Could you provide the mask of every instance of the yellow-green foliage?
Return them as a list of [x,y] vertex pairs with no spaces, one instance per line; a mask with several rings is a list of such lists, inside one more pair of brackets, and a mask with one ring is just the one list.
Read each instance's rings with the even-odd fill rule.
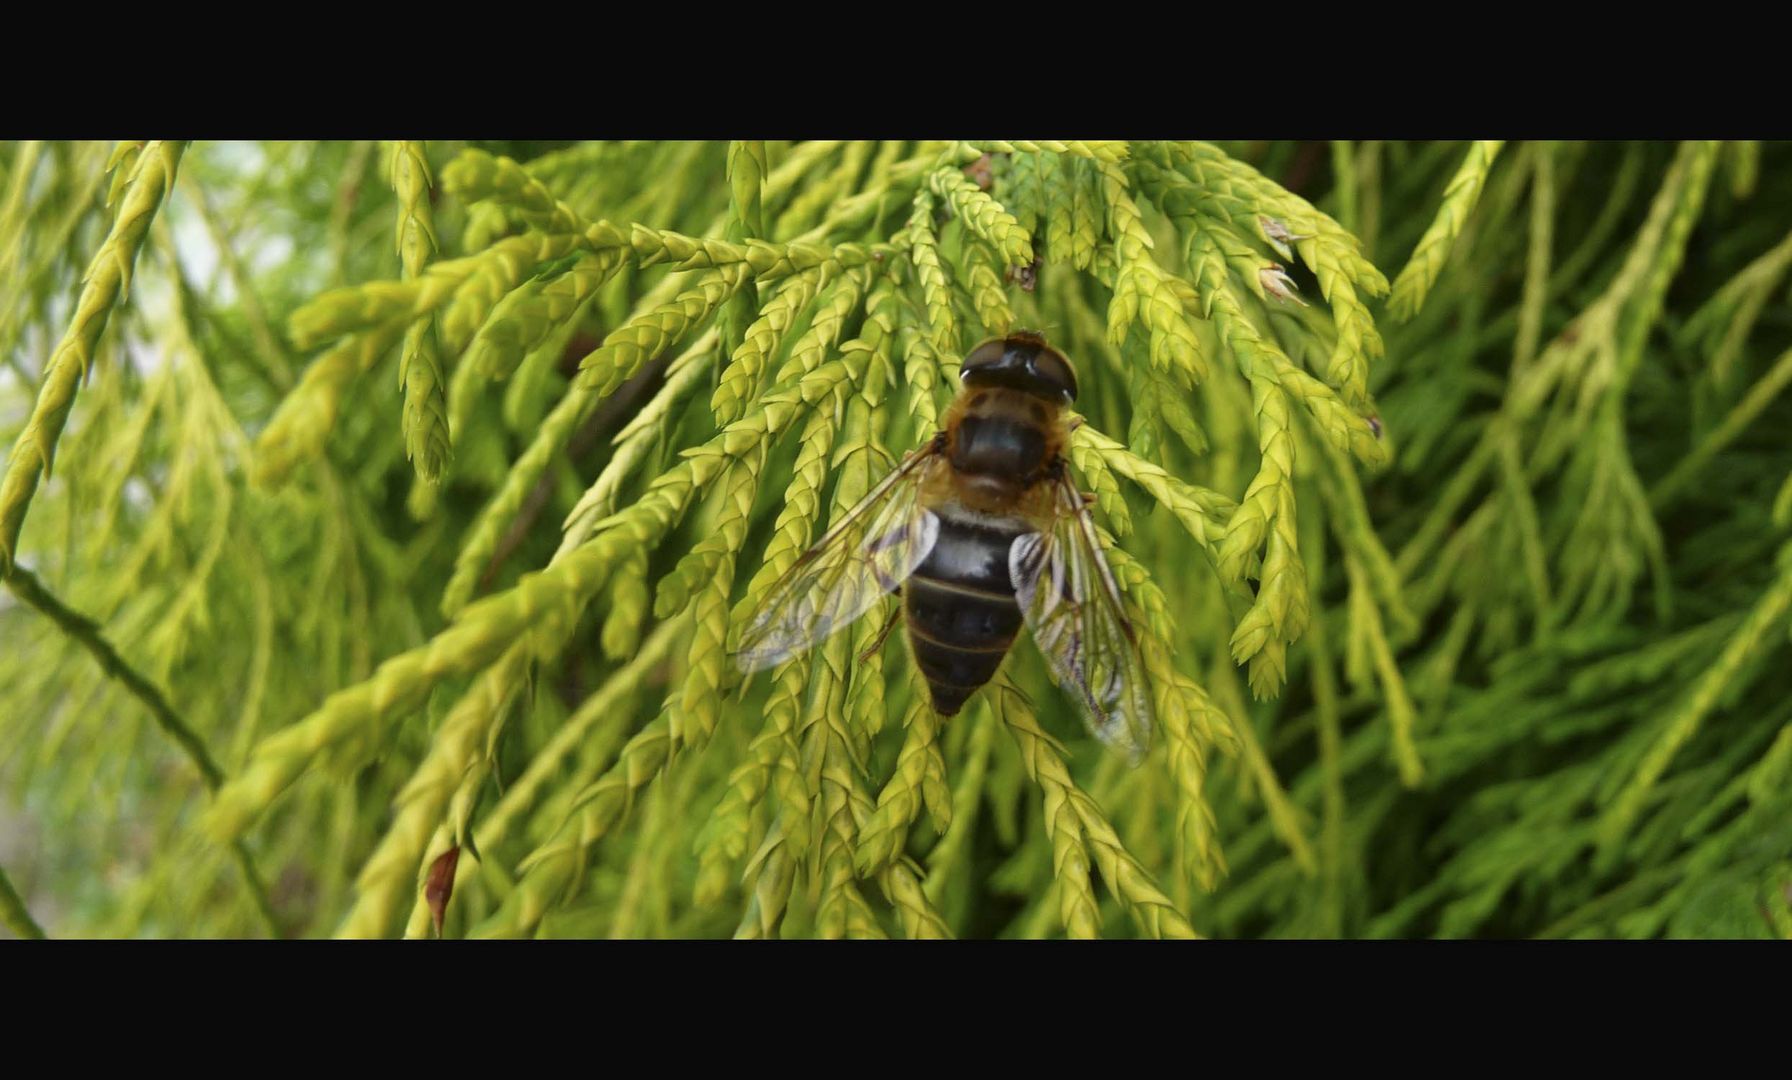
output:
[[[742,937],[1787,936],[1792,924],[1792,449],[1791,158],[1757,144],[1015,142],[0,144],[0,703],[0,932],[18,936],[738,936]],[[1156,746],[1136,770],[1089,737],[1024,636],[997,679],[950,720],[932,714],[900,631],[877,645],[892,599],[813,651],[749,680],[727,658],[735,634],[785,570],[906,452],[932,436],[977,341],[1021,326],[1041,330],[1077,363],[1081,391],[1069,457],[1133,616],[1157,723]]]

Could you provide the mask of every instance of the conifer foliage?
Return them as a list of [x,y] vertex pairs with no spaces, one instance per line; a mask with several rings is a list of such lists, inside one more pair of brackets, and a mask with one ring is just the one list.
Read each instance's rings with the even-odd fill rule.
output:
[[[1755,143],[652,142],[511,143],[0,143],[0,776],[0,932],[15,936],[882,937],[1792,937],[1792,297],[1792,156]],[[1026,640],[958,717],[935,716],[899,633],[876,645],[894,598],[810,652],[748,679],[729,658],[744,622],[802,552],[942,421],[970,347],[1021,326],[1041,331],[1078,365],[1073,467],[1136,625],[1158,731],[1137,768],[1090,738]]]

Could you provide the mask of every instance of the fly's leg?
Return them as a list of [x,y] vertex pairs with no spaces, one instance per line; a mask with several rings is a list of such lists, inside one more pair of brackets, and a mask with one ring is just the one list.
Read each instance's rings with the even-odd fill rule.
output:
[[[1053,461],[1046,469],[1046,478],[1054,481],[1069,478],[1069,468],[1067,460],[1061,456]],[[1094,505],[1097,501],[1096,495],[1078,490],[1077,493],[1080,497],[1084,506]],[[1079,416],[1072,421],[1072,431],[1083,422]]]

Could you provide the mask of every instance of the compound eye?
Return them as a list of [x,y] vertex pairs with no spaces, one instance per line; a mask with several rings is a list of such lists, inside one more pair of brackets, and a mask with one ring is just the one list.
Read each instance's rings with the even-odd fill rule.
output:
[[961,378],[982,369],[995,366],[1001,362],[1005,353],[1005,342],[1001,339],[992,339],[979,345],[967,355],[961,365]]
[[1064,354],[1055,348],[1048,346],[1041,350],[1038,365],[1041,374],[1059,385],[1070,399],[1074,400],[1077,395],[1077,379],[1074,366]]

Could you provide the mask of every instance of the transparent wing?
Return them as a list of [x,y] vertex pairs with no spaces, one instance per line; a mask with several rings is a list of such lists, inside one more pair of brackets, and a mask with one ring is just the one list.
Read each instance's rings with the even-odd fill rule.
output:
[[1054,500],[1055,518],[1050,531],[1019,536],[1010,549],[1010,573],[1025,620],[1057,684],[1073,698],[1093,732],[1104,742],[1126,752],[1136,765],[1150,745],[1153,727],[1151,699],[1134,632],[1124,612],[1118,588],[1103,556],[1082,497],[1065,472],[1058,481]]
[[925,476],[939,459],[932,444],[911,454],[790,568],[777,582],[741,636],[735,662],[744,672],[760,671],[818,643],[861,617],[879,598],[896,589],[924,561],[938,540],[939,520],[919,502]]

